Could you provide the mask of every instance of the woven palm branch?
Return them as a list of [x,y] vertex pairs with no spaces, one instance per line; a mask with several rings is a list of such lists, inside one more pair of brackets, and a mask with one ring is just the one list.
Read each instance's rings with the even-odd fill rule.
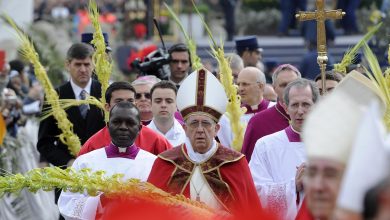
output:
[[26,189],[34,193],[39,190],[50,191],[58,188],[76,193],[82,193],[86,192],[91,196],[95,196],[103,192],[107,197],[118,198],[124,198],[128,197],[135,198],[140,198],[143,200],[161,204],[167,207],[180,207],[192,213],[202,219],[212,219],[217,214],[214,210],[202,203],[188,199],[182,195],[176,195],[174,196],[169,193],[165,192],[149,183],[141,181],[137,179],[130,179],[126,181],[122,181],[123,174],[116,174],[112,176],[106,177],[104,171],[91,172],[88,168],[77,171],[71,168],[64,170],[57,167],[48,167],[44,168],[39,168],[31,170],[25,174],[7,174],[0,177],[0,197],[7,193],[19,193],[22,189]]
[[203,67],[202,66],[201,60],[199,56],[197,54],[196,44],[194,40],[190,37],[189,37],[179,19],[176,14],[169,6],[169,5],[164,2],[165,7],[167,8],[170,15],[174,20],[179,27],[184,36],[185,40],[186,38],[186,43],[188,46],[190,53],[191,57],[190,57],[192,65],[194,69],[194,70],[198,70]]
[[[98,99],[93,96],[88,96],[85,100],[67,99],[59,99],[58,101],[61,108],[65,110],[69,109],[70,107],[79,106],[84,104],[97,106],[99,108],[103,111],[105,110],[104,106]],[[53,116],[53,112],[51,107],[43,107],[41,115],[40,120],[43,120],[51,116]],[[51,101],[44,102],[50,106],[51,105]]]
[[50,106],[52,110],[54,118],[57,122],[58,127],[62,132],[59,137],[62,143],[68,146],[68,148],[72,154],[72,155],[76,156],[80,150],[81,144],[79,138],[74,134],[73,129],[73,124],[68,120],[67,115],[64,109],[62,109],[59,103],[59,97],[47,75],[45,69],[40,62],[39,56],[34,47],[33,44],[24,32],[20,29],[19,29],[15,23],[9,16],[5,15],[5,17],[9,25],[14,29],[19,40],[21,44],[21,53],[24,58],[33,64],[36,77],[41,84],[44,90],[46,96],[46,100],[50,100]]
[[390,75],[388,71],[387,71],[383,74],[378,61],[377,58],[368,45],[364,41],[364,54],[369,64],[370,70],[370,71],[366,69],[367,74],[368,76],[375,85],[381,92],[385,100],[386,108],[384,118],[384,122],[387,129],[390,130]]
[[334,70],[344,75],[348,74],[347,73],[347,67],[352,64],[355,59],[356,55],[358,51],[364,44],[366,42],[378,31],[382,24],[383,23],[380,23],[375,26],[367,33],[364,36],[355,46],[346,52],[340,63],[334,65]]
[[230,67],[229,62],[226,58],[224,52],[222,40],[219,47],[213,37],[210,29],[200,13],[193,0],[192,2],[194,7],[198,15],[199,15],[211,41],[210,46],[213,55],[216,59],[218,63],[219,67],[220,75],[220,81],[224,88],[226,93],[229,100],[227,107],[227,118],[228,116],[234,137],[232,144],[232,146],[236,151],[241,151],[243,141],[244,137],[245,127],[240,120],[241,116],[245,113],[246,109],[241,108],[241,104],[240,97],[237,92],[237,87],[233,84],[233,80],[232,71]]
[[[102,95],[101,100],[102,105],[104,106],[106,102],[104,95],[109,85],[109,80],[113,69],[113,65],[106,53],[106,47],[103,35],[99,21],[99,14],[95,0],[89,0],[89,17],[93,26],[95,30],[93,35],[93,39],[91,43],[95,46],[95,52],[93,55],[93,61],[95,65],[95,71],[99,81],[101,84]],[[105,110],[105,121],[108,122],[109,113]]]

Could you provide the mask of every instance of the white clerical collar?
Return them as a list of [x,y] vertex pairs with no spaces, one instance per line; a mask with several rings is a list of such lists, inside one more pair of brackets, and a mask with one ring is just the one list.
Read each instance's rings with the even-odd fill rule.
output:
[[205,153],[204,154],[198,153],[194,151],[189,139],[188,140],[188,136],[185,141],[185,145],[187,150],[188,155],[190,158],[192,160],[197,163],[202,163],[206,161],[216,152],[217,148],[217,143],[214,139],[211,148]]
[[91,89],[92,79],[90,78],[86,86],[84,87],[86,88],[82,88],[77,85],[73,82],[72,78],[71,77],[70,82],[71,86],[73,91],[75,95],[76,100],[80,100],[80,94],[82,90],[85,90],[90,96],[91,92]]

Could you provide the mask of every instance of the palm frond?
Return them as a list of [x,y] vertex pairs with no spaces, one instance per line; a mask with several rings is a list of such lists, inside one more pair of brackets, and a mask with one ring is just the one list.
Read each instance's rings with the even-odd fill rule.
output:
[[194,69],[194,70],[198,70],[203,67],[202,66],[201,60],[199,56],[197,54],[197,47],[195,42],[186,32],[180,20],[170,6],[164,2],[165,7],[167,8],[170,15],[174,20],[180,29],[183,34],[189,49],[191,57],[191,62]]
[[220,46],[217,45],[213,37],[210,29],[197,8],[193,1],[192,2],[195,10],[201,18],[203,24],[209,36],[211,42],[210,45],[213,57],[217,60],[219,68],[220,77],[220,81],[224,88],[227,96],[229,100],[226,111],[227,113],[227,117],[229,118],[234,138],[232,143],[232,147],[237,151],[241,151],[243,141],[244,137],[245,126],[241,122],[240,118],[245,112],[245,110],[241,108],[241,103],[240,98],[237,92],[237,87],[233,83],[232,71],[230,67],[229,62],[226,58],[224,52],[223,45],[223,41],[220,42]]
[[[97,106],[99,108],[103,111],[105,110],[104,106],[98,99],[93,96],[88,96],[85,100],[67,99],[60,99],[58,100],[59,104],[62,109],[66,110],[70,108],[75,106],[79,106],[84,104]],[[51,116],[53,116],[53,109],[49,107],[43,107],[41,115],[40,120],[43,120]],[[50,106],[52,103],[52,101],[46,101],[44,106]]]
[[17,37],[21,43],[21,53],[24,58],[32,63],[34,67],[34,71],[37,78],[41,84],[44,90],[47,100],[50,100],[50,106],[52,109],[54,118],[56,119],[58,127],[62,132],[59,137],[62,143],[68,146],[68,148],[73,155],[77,155],[81,146],[79,138],[74,134],[73,129],[73,124],[70,122],[64,109],[61,108],[59,104],[59,97],[57,93],[54,89],[46,73],[45,69],[40,62],[39,56],[34,47],[32,43],[25,33],[21,30],[9,16],[4,15],[8,23],[16,32]]
[[382,94],[385,99],[386,109],[384,118],[384,122],[388,130],[390,130],[390,91],[389,87],[390,83],[390,77],[388,73],[383,74],[378,61],[375,55],[367,44],[367,43],[364,42],[364,53],[367,60],[368,61],[371,72],[370,74],[367,69],[368,75],[367,73],[368,76],[382,93]]
[[[109,85],[109,80],[113,69],[113,65],[106,53],[106,47],[103,34],[101,28],[99,21],[99,14],[97,6],[95,0],[89,0],[89,17],[95,30],[93,37],[92,43],[95,47],[95,52],[93,55],[93,59],[95,66],[95,71],[99,81],[101,84],[102,95],[101,100],[103,107],[106,102],[104,95]],[[108,122],[108,112],[105,111],[105,121]]]
[[375,26],[367,33],[364,36],[355,46],[346,52],[340,63],[334,65],[334,70],[345,75],[346,73],[347,75],[347,67],[352,64],[355,59],[357,53],[360,48],[379,30],[382,25],[382,23],[380,23]]

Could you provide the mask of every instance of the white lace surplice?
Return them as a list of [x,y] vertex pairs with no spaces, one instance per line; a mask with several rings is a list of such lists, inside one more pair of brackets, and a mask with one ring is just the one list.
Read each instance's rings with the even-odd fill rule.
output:
[[282,219],[294,219],[297,213],[298,207],[296,203],[297,199],[296,191],[295,178],[297,167],[306,161],[306,153],[302,142],[290,142],[286,134],[285,130],[263,137],[256,142],[255,148],[249,165],[254,182],[263,207],[277,214]]
[[[71,167],[76,170],[80,170],[84,168],[90,168],[93,172],[101,170],[106,171],[105,176],[111,176],[120,173],[124,174],[123,181],[132,178],[140,179],[142,181],[146,181],[153,165],[156,156],[143,150],[139,151],[135,159],[121,158],[107,158],[107,156],[104,148],[102,148],[78,157]],[[94,197],[90,196],[86,193],[74,193],[67,191],[62,191],[62,192],[58,201],[58,207],[61,214],[63,215],[65,219],[95,219],[96,212],[100,206],[100,195]]]

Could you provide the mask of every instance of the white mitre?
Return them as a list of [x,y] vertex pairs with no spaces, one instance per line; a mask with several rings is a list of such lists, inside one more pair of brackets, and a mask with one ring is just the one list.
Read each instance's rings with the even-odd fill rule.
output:
[[[338,200],[338,208],[339,208],[359,213],[363,212],[363,202],[366,192],[385,178],[388,174],[390,165],[389,150],[390,140],[383,124],[384,108],[383,99],[381,98],[382,102],[375,102],[365,101],[367,104],[371,104],[367,112],[361,115],[358,125],[351,125],[356,132],[351,154],[347,164],[340,190]],[[365,97],[364,91],[359,91],[359,96]]]
[[368,111],[363,116],[362,114],[361,122],[358,127],[358,130],[349,161],[346,168],[340,190],[337,204],[339,208],[357,213],[362,213],[363,211],[364,198],[367,191],[378,184],[388,176],[390,168],[389,146],[390,142],[389,136],[385,134],[385,128],[383,122],[383,111],[378,107],[378,103],[372,103]]
[[222,85],[214,75],[205,69],[203,68],[199,70],[191,73],[182,83],[178,91],[177,96],[177,106],[182,115],[185,121],[191,114],[197,113],[201,113],[206,115],[211,118],[215,121],[218,122],[221,116],[225,113],[228,101],[225,91]]
[[328,159],[346,164],[348,160],[352,146],[356,137],[356,132],[362,116],[370,103],[375,100],[381,104],[382,111],[384,111],[384,102],[379,91],[370,80],[357,71],[352,71],[339,84],[332,93],[322,99],[319,103],[315,105],[305,121],[302,133],[302,138],[306,148],[308,159],[317,158]]

